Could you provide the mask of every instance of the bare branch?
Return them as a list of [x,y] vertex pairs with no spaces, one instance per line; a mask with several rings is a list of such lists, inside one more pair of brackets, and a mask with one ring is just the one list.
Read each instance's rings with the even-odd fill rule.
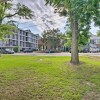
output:
[[6,15],[4,18],[9,18],[14,16],[18,14],[18,12],[17,12],[13,14]]

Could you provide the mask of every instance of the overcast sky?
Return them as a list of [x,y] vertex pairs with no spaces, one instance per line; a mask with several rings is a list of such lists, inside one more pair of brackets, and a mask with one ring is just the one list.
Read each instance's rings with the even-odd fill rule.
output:
[[[61,17],[57,14],[54,13],[54,11],[53,7],[49,6],[47,6],[45,5],[45,1],[43,0],[14,0],[14,4],[15,3],[21,2],[20,3],[25,5],[29,7],[33,12],[33,14],[36,16],[32,19],[34,20],[28,20],[16,18],[16,20],[14,17],[14,20],[19,21],[18,26],[21,28],[25,29],[29,29],[33,32],[37,34],[37,33],[41,34],[43,31],[43,30],[47,29],[58,28],[62,31],[64,31],[64,27],[66,23],[66,19],[65,17]],[[90,31],[95,34],[99,28],[95,27],[94,27],[93,23],[91,26],[92,26]]]

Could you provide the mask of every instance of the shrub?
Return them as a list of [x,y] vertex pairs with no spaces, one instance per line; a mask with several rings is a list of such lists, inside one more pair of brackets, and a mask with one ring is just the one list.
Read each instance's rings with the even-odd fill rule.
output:
[[14,52],[18,52],[18,46],[17,46],[13,48]]

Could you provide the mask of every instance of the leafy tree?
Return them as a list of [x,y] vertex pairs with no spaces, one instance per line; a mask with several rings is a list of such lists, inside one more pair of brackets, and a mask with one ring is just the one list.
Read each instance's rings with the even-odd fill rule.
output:
[[[79,36],[78,43],[78,48],[80,51],[81,47],[82,47],[86,45],[87,45],[88,41],[89,41],[90,35],[92,33],[88,32],[80,32],[78,38]],[[69,48],[71,47],[71,43],[72,41],[71,36],[72,38],[72,34],[71,30],[70,30],[66,32],[66,35],[67,43],[65,43],[65,46]]]
[[[19,16],[25,18],[32,18],[33,14],[32,16],[32,11],[27,7],[24,5],[22,5],[18,3],[16,6],[17,7],[13,9],[13,4],[9,1],[11,0],[1,0],[0,3],[0,37],[1,39],[4,38],[5,35],[8,34],[12,34],[13,30],[15,30],[15,26],[12,25],[7,22],[5,24],[3,21],[8,18],[8,19],[14,16]],[[14,10],[12,14],[10,11],[10,10]]]
[[50,44],[52,48],[50,49],[57,50],[57,47],[59,50],[63,41],[60,40],[63,40],[64,34],[60,34],[62,33],[57,29],[52,29],[54,30],[47,30],[43,32],[42,37],[42,41],[44,45],[44,47],[48,45],[49,44]]
[[0,39],[3,40],[4,40],[4,37],[8,34],[13,34],[13,30],[16,30],[16,27],[14,26],[9,25],[5,24],[1,24],[0,27]]
[[97,36],[99,36],[100,38],[100,30],[97,31]]
[[71,38],[72,34],[71,30],[70,30],[66,32],[66,36],[67,42],[63,45],[66,47],[70,48],[71,46]]
[[90,28],[90,24],[92,19],[95,23],[95,25],[99,25],[100,27],[100,0],[46,0],[47,4],[49,4],[55,7],[56,9],[55,13],[56,12],[61,13],[59,14],[65,16],[69,19],[68,20],[72,33],[72,44],[71,59],[71,63],[76,64],[80,63],[79,62],[78,47],[79,32],[80,34],[82,30],[83,31],[88,31]]

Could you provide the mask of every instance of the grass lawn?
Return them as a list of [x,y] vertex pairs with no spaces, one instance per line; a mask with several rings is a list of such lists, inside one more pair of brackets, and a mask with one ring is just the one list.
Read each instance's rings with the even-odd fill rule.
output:
[[82,63],[81,65],[77,66],[73,66],[69,63],[70,59],[70,57],[56,57],[28,56],[16,56],[6,55],[8,56],[4,56],[0,57],[0,100],[100,100],[100,57],[81,57],[80,59]]

